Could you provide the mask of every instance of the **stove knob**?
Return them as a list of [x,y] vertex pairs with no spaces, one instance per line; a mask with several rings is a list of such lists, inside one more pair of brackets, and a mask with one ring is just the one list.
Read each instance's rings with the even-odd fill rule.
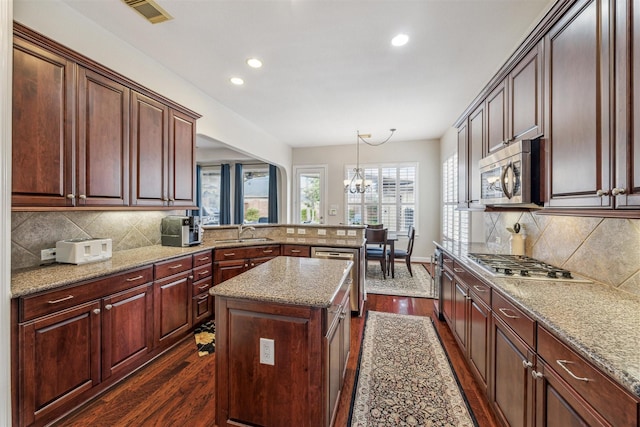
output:
[[524,270],[520,270],[520,275],[523,276],[527,277],[531,275],[530,274],[529,270],[523,269]]
[[512,269],[509,268],[505,268],[504,270],[504,274],[507,275],[513,275],[513,273]]
[[547,276],[550,278],[557,278],[558,276],[557,277],[557,272],[552,270],[547,272]]
[[562,277],[564,278],[571,279],[573,278],[570,271],[563,271],[562,273]]

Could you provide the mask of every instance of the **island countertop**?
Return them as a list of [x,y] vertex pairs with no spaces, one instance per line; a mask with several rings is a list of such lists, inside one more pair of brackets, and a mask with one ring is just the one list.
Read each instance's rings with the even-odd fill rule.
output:
[[244,299],[294,305],[299,305],[325,308],[330,306],[333,299],[344,280],[348,280],[349,273],[353,265],[353,261],[279,256],[271,260],[209,289],[210,295],[223,297]]

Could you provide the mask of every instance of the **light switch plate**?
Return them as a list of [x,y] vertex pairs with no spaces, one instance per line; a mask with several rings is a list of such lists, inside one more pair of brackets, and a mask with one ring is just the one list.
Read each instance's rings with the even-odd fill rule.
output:
[[347,233],[348,236],[356,236],[357,232],[356,234],[356,230],[348,230]]
[[268,365],[275,365],[275,350],[274,339],[260,338],[260,363]]
[[287,234],[294,234],[294,232],[295,232],[293,228],[287,228],[286,230]]
[[337,229],[337,235],[340,236],[344,236],[346,235],[346,231],[344,230],[339,229],[338,231]]
[[306,234],[306,229],[302,228],[298,229],[297,230],[298,234]]
[[319,235],[325,236],[326,234],[326,230],[324,229],[318,229],[317,232],[318,236]]

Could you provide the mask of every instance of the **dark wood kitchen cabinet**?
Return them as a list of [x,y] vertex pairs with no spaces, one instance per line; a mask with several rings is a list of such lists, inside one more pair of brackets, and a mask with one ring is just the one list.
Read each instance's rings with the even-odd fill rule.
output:
[[75,91],[76,71],[75,64],[61,55],[46,50],[34,44],[19,38],[14,38],[13,52],[12,143],[12,206],[71,206],[74,200],[66,197],[72,193],[74,176],[73,152],[75,145]]
[[470,172],[468,168],[469,163],[468,136],[468,125],[466,119],[457,129],[458,179],[458,189],[457,200],[458,208],[464,209],[468,207],[469,201],[469,186]]
[[614,13],[609,0],[580,0],[552,27],[545,37],[548,110],[548,133],[549,149],[548,196],[547,207],[578,208],[613,208],[613,201],[609,196],[611,185],[612,128],[611,111],[612,102],[611,83],[612,52],[610,48],[611,26],[610,17]]
[[72,286],[14,299],[12,305],[17,326],[17,361],[13,366],[14,387],[17,391],[14,404],[14,418],[19,426],[44,425],[86,400],[148,360],[152,342],[152,313],[151,286],[154,270],[149,266]]
[[281,251],[280,245],[262,245],[258,246],[240,247],[214,249],[214,285],[221,283],[246,271],[260,264],[268,261],[280,255]]
[[485,101],[487,126],[487,145],[488,153],[492,153],[504,147],[509,141],[507,134],[507,103],[508,99],[507,92],[507,83],[504,79],[493,90],[487,97]]
[[458,128],[458,166],[459,170],[458,191],[458,209],[485,209],[480,202],[481,191],[479,176],[479,162],[482,158],[486,150],[486,141],[485,104],[483,103],[474,110],[469,116],[465,124]]
[[509,142],[525,139],[535,138],[543,134],[543,120],[544,116],[543,103],[544,98],[543,85],[544,44],[542,40],[522,58],[507,77],[508,99],[507,122],[507,134]]
[[196,140],[196,124],[194,118],[178,111],[169,109],[169,183],[168,187],[169,205],[177,207],[188,207],[195,206],[196,178],[196,160],[195,156]]
[[193,255],[193,283],[192,287],[193,291],[193,324],[194,326],[212,317],[214,311],[213,302],[213,298],[208,291],[213,285],[213,261],[212,250],[208,250]]
[[181,257],[154,264],[155,273],[154,292],[154,342],[156,347],[165,348],[173,344],[186,335],[192,326],[192,307],[193,259],[192,255]]

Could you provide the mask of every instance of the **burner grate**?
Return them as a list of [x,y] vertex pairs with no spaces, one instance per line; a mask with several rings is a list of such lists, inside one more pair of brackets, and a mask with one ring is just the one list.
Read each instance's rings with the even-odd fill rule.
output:
[[479,253],[469,253],[468,257],[482,266],[489,271],[496,275],[528,277],[546,279],[565,279],[569,280],[573,279],[572,273],[568,270],[560,268],[550,264],[526,256],[516,255],[489,254]]

